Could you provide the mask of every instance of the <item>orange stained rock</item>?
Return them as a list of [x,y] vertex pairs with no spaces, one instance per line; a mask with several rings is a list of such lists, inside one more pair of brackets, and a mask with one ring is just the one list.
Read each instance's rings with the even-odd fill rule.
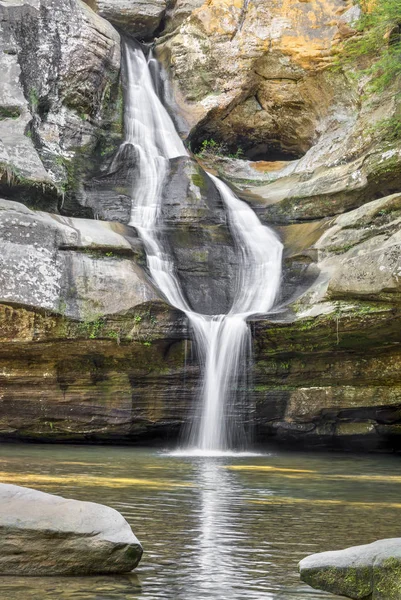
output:
[[272,162],[268,161],[259,161],[253,163],[252,166],[253,169],[260,172],[267,172],[278,171],[282,169],[290,163],[287,161],[276,161]]
[[[261,4],[248,6],[244,15],[244,0],[208,0],[192,13],[191,21],[200,23],[207,36],[223,36],[218,41],[230,40],[235,34],[235,40],[238,44],[231,42],[231,54],[244,54],[244,48],[248,48],[251,54],[258,46],[260,50],[274,49],[284,52],[305,69],[313,68],[322,56],[327,56],[338,33],[339,15],[352,6],[352,0],[309,0],[305,3],[298,0],[283,0],[279,2],[271,2],[267,9]],[[238,31],[241,16],[245,16],[242,30]]]
[[236,31],[244,3],[244,0],[207,0],[202,6],[194,11],[192,17],[202,23],[203,28],[206,34],[210,35],[217,34],[225,36],[232,36]]

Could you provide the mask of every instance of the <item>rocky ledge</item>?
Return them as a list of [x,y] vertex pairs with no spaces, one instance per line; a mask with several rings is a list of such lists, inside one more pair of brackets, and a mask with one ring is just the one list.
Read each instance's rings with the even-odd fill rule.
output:
[[7,484],[0,484],[0,527],[2,542],[0,557],[0,575],[27,575],[31,576],[52,575],[84,575],[129,572],[137,566],[142,556],[142,548],[127,522],[120,513],[113,509],[100,504],[67,499],[35,490]]
[[401,538],[394,538],[375,542],[371,544],[354,547],[339,551],[326,552],[312,555],[302,560],[299,565],[301,579],[312,587],[357,600],[398,600],[401,596]]

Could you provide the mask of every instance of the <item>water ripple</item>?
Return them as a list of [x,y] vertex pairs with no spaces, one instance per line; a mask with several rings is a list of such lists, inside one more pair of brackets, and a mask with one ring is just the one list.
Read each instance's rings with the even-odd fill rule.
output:
[[393,524],[400,516],[398,463],[395,457],[365,457],[278,453],[252,456],[239,455],[210,457],[171,455],[130,448],[90,447],[13,446],[1,445],[0,456],[2,481],[25,485],[69,497],[106,503],[122,512],[143,544],[145,553],[138,569],[128,576],[72,578],[1,578],[1,600],[243,600],[328,600],[335,597],[310,589],[299,581],[296,567],[299,560],[310,553],[370,542],[378,538],[393,537]]

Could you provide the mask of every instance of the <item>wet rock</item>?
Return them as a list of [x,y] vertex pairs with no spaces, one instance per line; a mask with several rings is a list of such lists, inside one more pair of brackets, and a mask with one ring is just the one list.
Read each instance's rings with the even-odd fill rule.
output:
[[164,237],[173,257],[182,286],[191,305],[196,311],[207,314],[220,314],[228,311],[233,301],[238,263],[236,250],[219,193],[205,171],[191,158],[180,158],[173,161],[169,178],[163,191],[162,211],[165,228]]
[[[171,161],[170,170],[163,187],[163,195],[161,203],[161,216],[163,220],[163,228],[159,233],[174,262],[182,287],[191,307],[200,312],[207,314],[218,314],[228,311],[232,303],[234,291],[237,260],[235,245],[231,235],[224,208],[219,193],[205,171],[196,161],[189,157],[181,157]],[[81,201],[85,206],[89,206],[98,217],[129,223],[133,204],[132,193],[137,175],[135,149],[127,143],[119,152],[118,159],[114,160],[108,173],[85,182]]]
[[398,600],[401,595],[401,538],[382,540],[366,545],[354,547],[339,551],[326,552],[310,556],[302,560],[299,565],[301,579],[313,587],[353,599],[390,600]]
[[2,535],[2,547],[0,555],[0,575],[28,575],[32,576],[51,575],[86,575],[108,573],[127,573],[138,565],[142,555],[142,548],[126,520],[116,510],[100,504],[67,499],[35,490],[7,484],[0,484],[0,527]]

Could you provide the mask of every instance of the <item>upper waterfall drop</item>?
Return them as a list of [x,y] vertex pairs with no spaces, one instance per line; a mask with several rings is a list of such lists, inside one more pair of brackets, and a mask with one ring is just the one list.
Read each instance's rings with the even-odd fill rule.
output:
[[172,258],[164,246],[160,233],[162,188],[169,171],[169,161],[174,158],[189,155],[157,93],[147,60],[139,44],[124,43],[124,66],[126,75],[124,116],[125,124],[125,144],[131,144],[136,150],[138,175],[132,190],[132,210],[130,224],[136,228],[145,246],[149,271],[155,284],[165,296],[168,302],[186,314],[192,327],[202,367],[202,391],[198,417],[193,423],[188,444],[205,453],[228,450],[245,445],[245,426],[236,413],[239,386],[244,384],[248,361],[251,351],[251,333],[246,321],[250,315],[267,313],[273,306],[280,286],[281,272],[282,245],[274,232],[261,224],[256,215],[246,203],[237,198],[230,188],[215,176],[208,174],[219,193],[226,210],[231,232],[236,244],[239,264],[234,299],[228,314],[206,315],[195,312],[189,304],[181,287]]

